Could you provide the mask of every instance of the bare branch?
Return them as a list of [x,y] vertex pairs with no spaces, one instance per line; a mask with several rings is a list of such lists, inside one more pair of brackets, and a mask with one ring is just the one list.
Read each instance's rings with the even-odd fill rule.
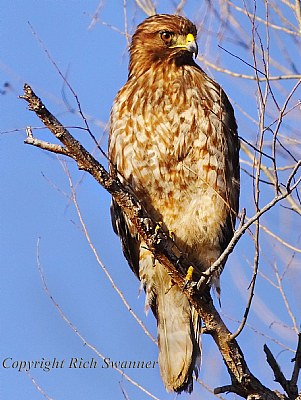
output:
[[50,143],[42,140],[40,140],[34,137],[33,136],[32,132],[31,127],[27,127],[26,129],[27,137],[24,142],[25,144],[29,144],[51,152],[68,156],[71,156],[68,150],[62,146],[55,144]]
[[269,348],[265,343],[264,350],[266,354],[267,361],[273,371],[275,377],[275,381],[276,381],[280,384],[287,394],[290,400],[294,400],[294,399],[298,398],[298,389],[296,385],[301,365],[300,362],[300,354],[301,350],[300,337],[300,332],[299,334],[299,338],[297,350],[295,360],[295,364],[291,380],[287,380],[282,372],[280,367]]
[[290,382],[291,386],[296,388],[296,392],[297,390],[297,383],[301,367],[301,332],[299,332],[298,337],[298,343],[297,347],[296,354],[293,360],[291,360],[295,362],[293,371],[292,376]]
[[288,382],[286,379],[280,368],[279,364],[277,362],[272,353],[266,344],[264,346],[264,350],[266,354],[267,361],[274,373],[275,379],[283,388],[287,393],[287,391]]

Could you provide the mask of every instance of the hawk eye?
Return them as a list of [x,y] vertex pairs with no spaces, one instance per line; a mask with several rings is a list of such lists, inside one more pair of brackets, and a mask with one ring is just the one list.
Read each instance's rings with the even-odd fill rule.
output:
[[162,31],[161,33],[160,31],[160,36],[162,40],[163,40],[165,44],[169,45],[171,42],[174,35],[174,33],[169,31]]

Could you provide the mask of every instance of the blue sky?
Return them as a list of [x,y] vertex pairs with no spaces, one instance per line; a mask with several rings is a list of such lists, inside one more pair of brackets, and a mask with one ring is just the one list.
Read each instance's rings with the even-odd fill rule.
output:
[[[128,55],[124,31],[123,1],[105,2],[100,14],[101,20],[88,30],[99,1],[70,0],[14,1],[3,0],[0,20],[0,166],[1,170],[0,287],[0,362],[9,357],[7,365],[14,361],[64,360],[67,366],[72,356],[87,361],[94,357],[98,362],[98,369],[77,369],[63,368],[47,372],[38,368],[31,370],[29,375],[14,368],[5,368],[0,363],[0,399],[42,399],[43,395],[32,382],[31,376],[51,399],[78,399],[123,398],[122,388],[132,400],[151,398],[113,370],[101,368],[102,361],[75,333],[61,316],[44,289],[38,269],[37,252],[50,293],[80,334],[103,355],[114,360],[156,361],[157,346],[148,338],[127,310],[96,260],[85,238],[71,195],[66,166],[72,178],[81,212],[94,245],[103,263],[132,308],[152,334],[157,336],[154,316],[144,314],[144,295],[138,296],[139,283],[132,274],[123,257],[118,239],[112,232],[109,213],[110,197],[91,177],[78,171],[73,162],[23,144],[26,126],[40,128],[41,124],[35,115],[26,109],[26,103],[19,99],[24,82],[28,82],[60,121],[69,127],[84,126],[76,111],[76,103],[46,53],[46,49],[77,94],[95,137],[102,138],[102,146],[106,150],[107,134],[105,130],[112,102],[118,90],[126,82]],[[263,343],[268,342],[290,371],[291,348],[296,347],[296,336],[292,329],[292,323],[278,290],[261,275],[249,323],[266,336],[257,335],[247,327],[239,338],[251,369],[266,383],[275,387],[269,369],[258,367],[264,364]],[[252,275],[253,245],[247,234],[230,258],[222,279],[222,311],[230,328],[235,330],[237,320],[241,319],[247,299],[249,282]],[[212,70],[205,70],[220,82],[234,103],[241,136],[254,141],[258,129],[240,110],[241,106],[255,119],[259,108],[254,99],[257,84],[242,80],[238,83],[231,77]],[[204,30],[199,38],[200,52],[218,65],[226,63],[226,67],[238,72],[253,74],[247,66],[222,51],[218,46],[218,35],[222,28],[217,21],[207,22],[209,41]],[[204,368],[199,378],[213,387],[230,383],[224,366],[211,338],[204,336]],[[291,255],[286,249],[263,234],[261,254],[261,272],[275,283],[274,263],[283,271]],[[278,207],[263,222],[299,248],[300,221]],[[145,370],[125,370],[128,375],[160,399],[174,399],[174,394],[167,395],[160,379],[158,368]],[[289,301],[299,324],[300,284],[300,259],[296,254],[285,283]],[[252,215],[252,180],[243,173],[241,206],[247,207],[248,215]],[[251,62],[249,49],[239,46],[239,40],[225,40],[232,35],[226,32],[223,46]],[[146,16],[129,1],[127,6],[129,31]],[[185,9],[185,14],[198,23],[203,17],[198,1],[190,1]],[[72,132],[93,152],[93,144],[84,131],[72,128]],[[287,82],[280,89],[274,86],[280,103],[295,82]],[[198,384],[190,398],[214,398]],[[165,1],[158,4],[158,12],[174,12],[173,2]],[[45,129],[33,129],[34,135],[52,142],[52,137]],[[284,40],[288,52],[294,53],[294,42],[289,38]],[[289,123],[292,138],[298,128],[293,119]],[[247,20],[237,14],[238,19],[248,32]],[[286,347],[280,346],[268,340],[267,335],[272,336]],[[263,205],[271,196],[271,192],[263,192]],[[277,39],[272,37],[271,50],[276,50]],[[100,161],[106,163],[103,156],[96,154]]]

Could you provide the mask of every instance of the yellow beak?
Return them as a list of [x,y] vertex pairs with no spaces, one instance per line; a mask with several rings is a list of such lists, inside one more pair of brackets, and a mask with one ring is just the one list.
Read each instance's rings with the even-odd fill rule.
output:
[[193,53],[195,55],[195,59],[197,57],[198,53],[198,46],[195,40],[195,38],[192,34],[188,34],[186,38],[186,47],[188,51]]
[[198,53],[198,47],[194,36],[190,33],[186,36],[185,41],[185,43],[178,41],[178,44],[170,47],[173,48],[181,48],[187,50],[195,55],[195,59],[197,57]]

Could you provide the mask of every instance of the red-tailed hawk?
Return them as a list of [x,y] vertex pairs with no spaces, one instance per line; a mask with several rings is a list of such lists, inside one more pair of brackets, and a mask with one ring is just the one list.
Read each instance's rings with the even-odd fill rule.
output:
[[[238,208],[239,186],[239,143],[233,110],[225,93],[193,60],[193,55],[197,53],[196,37],[197,33],[195,25],[183,16],[162,14],[149,17],[138,26],[131,43],[128,81],[117,95],[111,113],[109,149],[110,170],[132,189],[153,219],[163,223],[163,228],[171,232],[179,248],[196,267],[196,275],[208,267],[219,257],[232,237]],[[167,390],[179,392],[183,390],[191,392],[193,371],[197,372],[200,359],[199,332],[200,324],[199,318],[183,292],[171,280],[165,269],[153,256],[117,204],[112,202],[112,219],[115,232],[120,236],[124,254],[132,269],[140,280],[146,292],[146,310],[150,307],[157,319],[159,351],[159,362],[162,379]],[[211,282],[219,290],[219,276],[222,266],[219,273],[212,277]]]

